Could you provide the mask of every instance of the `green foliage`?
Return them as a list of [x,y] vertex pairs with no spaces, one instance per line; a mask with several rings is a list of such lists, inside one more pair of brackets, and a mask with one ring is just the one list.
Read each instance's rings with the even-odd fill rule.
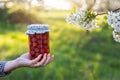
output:
[[[99,19],[100,21],[98,22],[100,26],[100,28],[93,30],[90,34],[86,34],[86,31],[84,31],[78,28],[76,28],[72,25],[66,23],[65,21],[66,15],[68,12],[64,11],[49,11],[47,12],[40,12],[39,16],[43,22],[49,24],[51,29],[50,36],[50,42],[51,54],[55,54],[55,59],[52,63],[45,67],[37,69],[21,68],[14,71],[8,76],[4,77],[3,80],[119,80],[120,78],[120,62],[119,58],[120,54],[120,45],[113,40],[112,35],[112,28],[105,22],[104,17],[100,16]],[[0,21],[0,53],[1,51],[0,58],[2,60],[11,60],[28,51],[28,44],[27,35],[25,35],[26,27],[22,27],[20,26],[25,26],[27,25],[19,24],[14,25],[7,23],[3,22],[2,24]]]
[[12,7],[4,9],[0,9],[0,21],[9,22],[13,24],[22,24],[20,23],[25,24],[40,23],[42,23],[38,15],[40,14],[36,11],[39,10],[34,8],[30,10],[23,8],[25,7],[17,4],[14,4]]
[[0,21],[4,21],[7,20],[7,8],[5,9],[0,8]]
[[15,23],[13,24],[22,23],[26,24],[37,23],[42,23],[38,17],[39,16],[35,16],[39,14],[34,14],[35,11],[31,10],[28,10],[24,8],[23,7],[18,5],[15,5],[11,7],[8,11],[9,15],[8,13],[8,19],[10,23]]
[[86,11],[86,15],[87,15],[84,21],[87,21],[85,22],[89,23],[96,18],[96,17],[95,13],[91,10],[87,10],[89,11]]

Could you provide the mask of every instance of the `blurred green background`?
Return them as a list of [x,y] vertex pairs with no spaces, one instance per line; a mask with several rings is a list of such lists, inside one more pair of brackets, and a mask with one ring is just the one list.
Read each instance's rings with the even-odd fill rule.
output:
[[50,33],[50,44],[51,54],[55,54],[55,58],[52,63],[45,67],[35,69],[27,68],[20,68],[14,71],[9,75],[0,79],[1,80],[119,80],[120,78],[120,44],[114,41],[112,35],[112,28],[107,24],[106,19],[106,15],[98,16],[99,21],[98,23],[100,27],[100,28],[95,29],[88,33],[80,28],[75,27],[74,25],[68,24],[66,23],[65,18],[66,20],[66,15],[70,13],[70,10],[45,10],[44,8],[40,7],[33,7],[30,9],[25,9],[24,6],[19,5],[17,5],[22,3],[20,3],[13,3],[15,4],[8,8],[5,5],[4,8],[0,8],[0,60],[12,60],[29,51],[28,46],[28,36],[24,33],[27,29],[26,25],[33,23],[40,23],[49,24],[51,32]]

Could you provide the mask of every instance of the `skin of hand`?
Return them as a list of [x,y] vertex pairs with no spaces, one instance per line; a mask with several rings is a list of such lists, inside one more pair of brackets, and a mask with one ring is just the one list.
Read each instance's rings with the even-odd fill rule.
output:
[[7,62],[4,67],[4,72],[10,72],[14,70],[15,69],[22,67],[26,67],[35,68],[42,67],[47,65],[54,60],[54,55],[51,56],[50,54],[44,54],[42,59],[41,60],[42,54],[41,54],[36,58],[32,60],[30,59],[30,55],[31,54],[27,53],[22,55],[21,56],[14,60],[10,61]]

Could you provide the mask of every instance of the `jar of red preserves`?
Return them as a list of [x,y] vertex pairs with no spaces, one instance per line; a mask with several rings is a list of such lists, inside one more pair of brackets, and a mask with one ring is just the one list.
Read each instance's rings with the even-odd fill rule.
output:
[[43,54],[42,55],[46,53],[49,54],[50,53],[49,42],[49,35],[50,29],[49,31],[49,26],[45,24],[32,24],[27,26],[28,30],[26,32],[27,36],[28,34],[29,44],[29,51],[31,59],[32,59],[36,58],[39,54]]

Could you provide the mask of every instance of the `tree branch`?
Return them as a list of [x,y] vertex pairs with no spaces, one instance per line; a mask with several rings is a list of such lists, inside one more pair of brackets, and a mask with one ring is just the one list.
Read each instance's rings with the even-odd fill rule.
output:
[[106,12],[100,12],[102,13],[97,13],[97,15],[95,16],[107,14]]
[[[107,14],[106,12],[100,12],[102,13],[97,13],[97,15],[95,16]],[[120,8],[118,8],[112,11],[113,12],[120,12]]]
[[120,8],[113,10],[113,12],[119,12],[120,10]]

